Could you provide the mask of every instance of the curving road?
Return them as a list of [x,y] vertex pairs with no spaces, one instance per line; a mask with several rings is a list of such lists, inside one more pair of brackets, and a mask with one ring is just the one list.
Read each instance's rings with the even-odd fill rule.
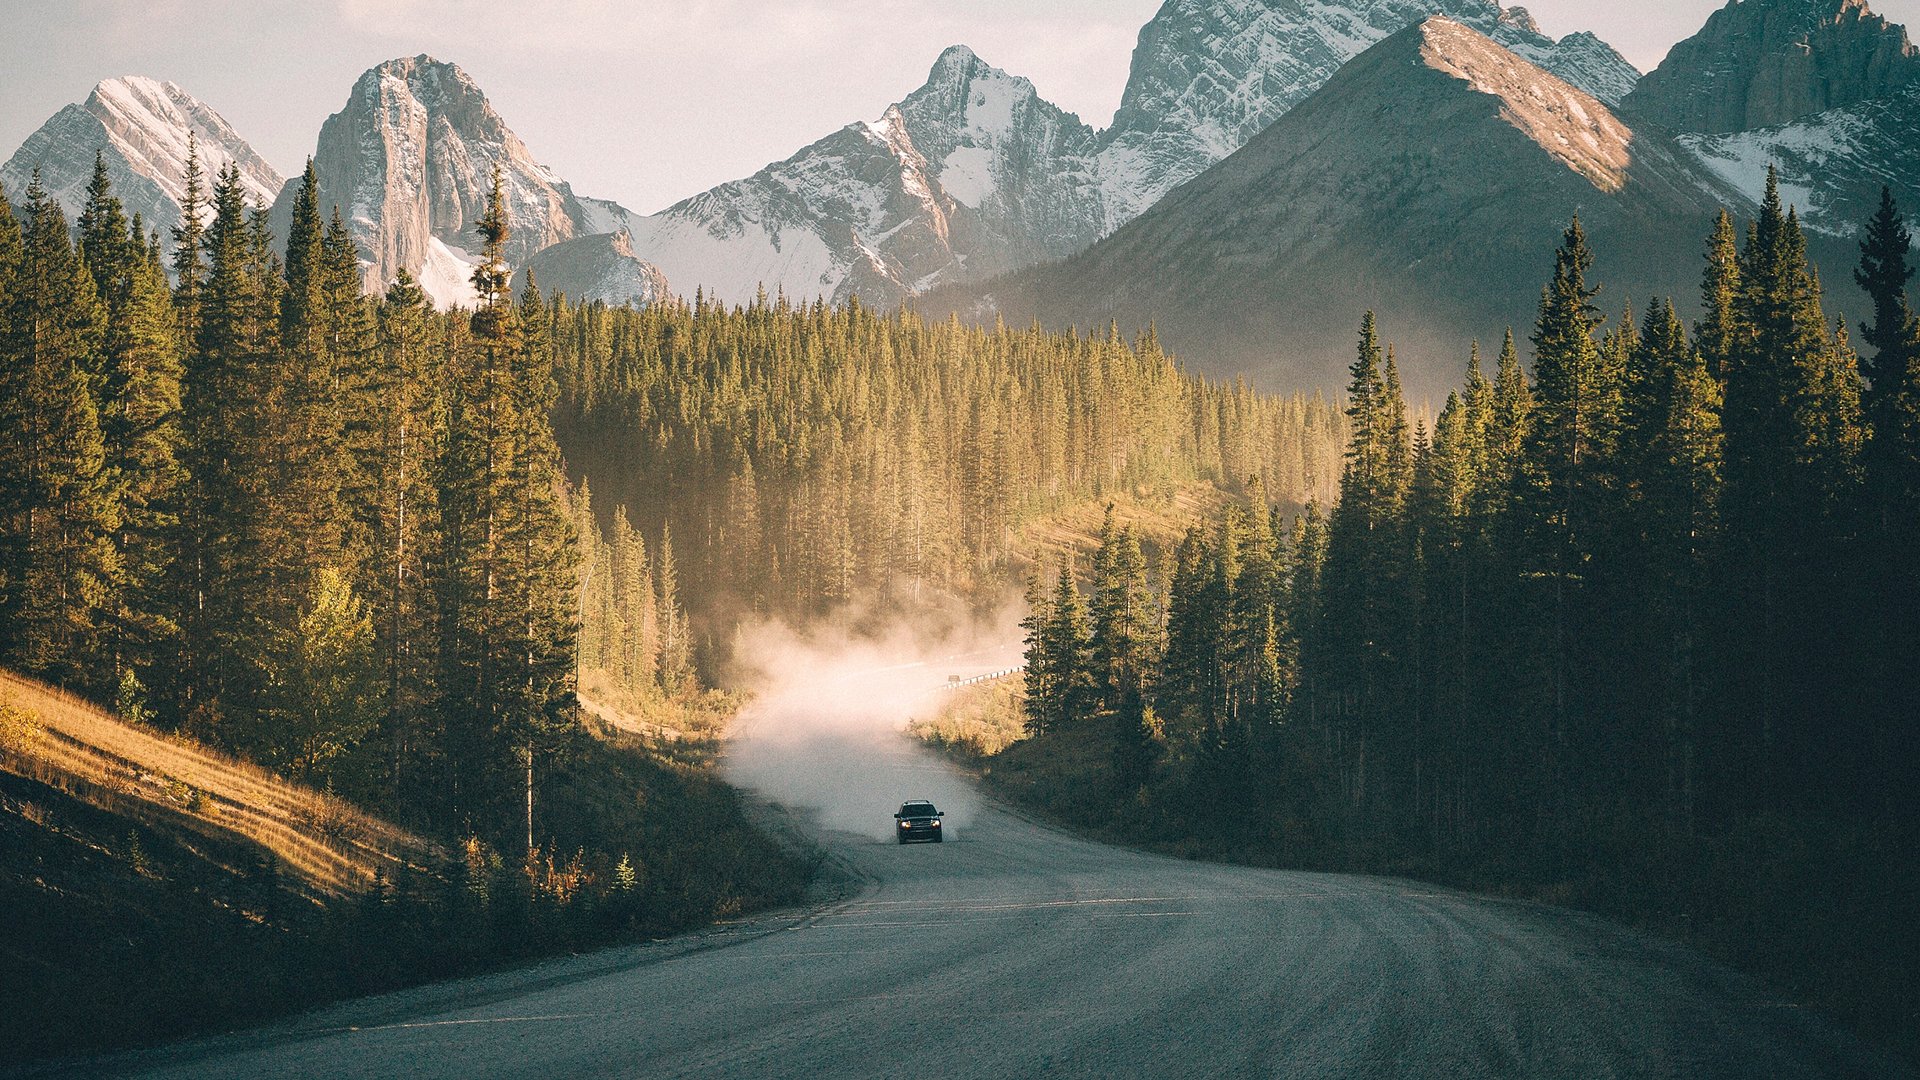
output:
[[[904,847],[842,832],[822,836],[850,882],[843,899],[659,945],[626,949],[351,1003],[271,1028],[87,1065],[84,1075],[255,1077],[1030,1077],[1879,1077],[1912,1075],[1798,1008],[1685,950],[1648,940],[1596,919],[1538,906],[1496,902],[1392,880],[1278,872],[1183,862],[1086,842],[988,805],[971,808],[953,843]],[[955,781],[901,751],[876,766],[883,782],[914,795]]]

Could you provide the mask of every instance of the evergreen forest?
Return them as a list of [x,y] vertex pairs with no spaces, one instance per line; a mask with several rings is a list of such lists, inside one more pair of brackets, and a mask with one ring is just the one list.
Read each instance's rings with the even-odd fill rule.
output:
[[284,245],[230,170],[205,177],[194,159],[181,227],[165,238],[125,214],[101,162],[77,222],[36,182],[0,218],[0,663],[105,703],[123,718],[187,733],[444,838],[478,837],[509,852],[539,847],[547,778],[581,756],[583,707],[704,727],[733,706],[708,690],[731,623],[754,612],[805,619],[857,599],[935,595],[991,604],[1017,583],[1019,526],[1121,491],[1148,497],[1255,476],[1298,503],[1332,494],[1347,419],[1322,398],[1283,398],[1187,376],[1154,340],[979,328],[777,298],[730,310],[697,297],[636,310],[545,295],[501,258],[509,223],[498,187],[476,234],[478,309],[438,313],[405,273],[380,295],[365,295],[357,251],[337,208],[321,208],[312,166],[300,181]]
[[[1857,279],[1874,304],[1856,330],[1827,310],[1797,217],[1771,182],[1759,216],[1741,232],[1725,213],[1706,242],[1699,321],[1689,327],[1664,297],[1639,312],[1589,279],[1593,255],[1577,219],[1563,236],[1531,337],[1531,377],[1509,332],[1489,376],[1474,345],[1462,385],[1431,425],[1410,423],[1395,356],[1369,314],[1361,328],[1345,406],[1351,433],[1337,503],[1288,517],[1256,495],[1194,530],[1162,566],[1151,567],[1128,530],[1109,527],[1093,560],[1030,582],[1025,711],[1036,797],[1140,839],[1282,865],[1412,872],[1576,902],[1666,925],[1797,983],[1842,1012],[1898,1032],[1902,994],[1918,957],[1906,929],[1920,826],[1920,734],[1912,723],[1920,675],[1920,563],[1920,328],[1907,295],[1912,237],[1890,195],[1862,234]],[[1101,778],[1051,773],[1043,761],[1064,740],[1103,746]]]

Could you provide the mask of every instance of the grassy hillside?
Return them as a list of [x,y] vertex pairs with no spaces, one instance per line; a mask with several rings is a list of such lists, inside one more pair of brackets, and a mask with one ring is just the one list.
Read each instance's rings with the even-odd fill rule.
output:
[[376,887],[418,888],[420,877],[434,877],[447,863],[447,854],[438,846],[361,812],[340,799],[285,781],[269,772],[180,737],[169,736],[121,721],[70,695],[8,672],[0,672],[0,769],[36,781],[141,824],[164,830],[189,832],[220,843],[252,843],[270,857],[292,886],[318,898],[359,896]]
[[580,730],[546,786],[540,847],[529,859],[470,840],[443,844],[410,834],[336,799],[180,738],[128,724],[45,686],[0,671],[0,909],[8,921],[0,952],[0,1063],[144,1043],[212,1027],[238,1027],[327,1000],[480,970],[547,953],[656,936],[801,896],[810,866],[749,827],[737,795],[713,776],[711,735],[641,736],[596,723],[599,736]]

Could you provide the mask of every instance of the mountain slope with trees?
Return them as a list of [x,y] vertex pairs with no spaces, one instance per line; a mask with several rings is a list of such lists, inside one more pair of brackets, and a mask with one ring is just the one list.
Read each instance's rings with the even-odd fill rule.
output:
[[1920,656],[1912,615],[1920,581],[1905,545],[1920,513],[1920,328],[1910,304],[1911,236],[1890,195],[1861,237],[1858,283],[1877,303],[1857,332],[1827,315],[1796,215],[1771,183],[1743,242],[1724,216],[1707,242],[1701,319],[1689,328],[1664,297],[1637,312],[1594,280],[1595,255],[1579,220],[1565,232],[1531,337],[1531,379],[1510,336],[1489,376],[1478,352],[1432,428],[1410,422],[1395,356],[1368,315],[1348,384],[1349,443],[1338,504],[1285,520],[1257,497],[1189,535],[1171,565],[1148,577],[1124,533],[1109,535],[1091,569],[1091,601],[1069,567],[1030,591],[1026,717],[1033,739],[987,762],[1017,794],[1135,838],[1277,864],[1422,873],[1591,905],[1684,932],[1890,1039],[1912,1036],[1911,846],[1920,827],[1920,748],[1909,720]]

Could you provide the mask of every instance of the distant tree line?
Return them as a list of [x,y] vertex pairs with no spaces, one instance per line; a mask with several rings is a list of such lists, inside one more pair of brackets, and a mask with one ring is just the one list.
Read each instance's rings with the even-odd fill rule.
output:
[[994,601],[1016,580],[1024,527],[1102,496],[1169,494],[1194,484],[1235,486],[1252,476],[1295,505],[1332,495],[1347,427],[1337,407],[1316,397],[1278,397],[1188,376],[1161,348],[1151,329],[1129,343],[1114,329],[1092,336],[927,321],[916,315],[766,298],[732,310],[697,296],[691,305],[666,302],[641,311],[595,304],[556,307],[554,337],[561,390],[556,425],[571,468],[590,480],[603,521],[617,509],[650,536],[670,535],[678,546],[680,583],[696,616],[723,630],[742,611],[806,617],[858,598],[897,599],[929,590]]
[[[1798,220],[1772,182],[1743,240],[1724,213],[1707,244],[1701,319],[1688,331],[1669,300],[1605,324],[1580,223],[1567,230],[1541,301],[1529,379],[1510,332],[1489,379],[1475,347],[1464,388],[1449,397],[1432,430],[1409,422],[1393,352],[1366,317],[1347,395],[1350,440],[1337,505],[1283,521],[1258,497],[1191,533],[1166,566],[1148,575],[1128,534],[1110,532],[1091,567],[1088,605],[1072,569],[1030,594],[1027,714],[1033,731],[1112,724],[1116,813],[1164,837],[1203,835],[1260,858],[1341,866],[1425,865],[1500,881],[1606,880],[1637,908],[1748,920],[1743,931],[1807,941],[1811,924],[1841,928],[1824,964],[1885,977],[1905,963],[1868,938],[1899,935],[1891,876],[1910,875],[1920,807],[1920,559],[1920,330],[1907,296],[1912,238],[1890,195],[1865,230],[1857,279],[1874,306],[1857,339],[1827,312]],[[1757,913],[1772,903],[1797,913],[1771,922]],[[1852,977],[1853,994],[1872,996],[1871,979]]]

